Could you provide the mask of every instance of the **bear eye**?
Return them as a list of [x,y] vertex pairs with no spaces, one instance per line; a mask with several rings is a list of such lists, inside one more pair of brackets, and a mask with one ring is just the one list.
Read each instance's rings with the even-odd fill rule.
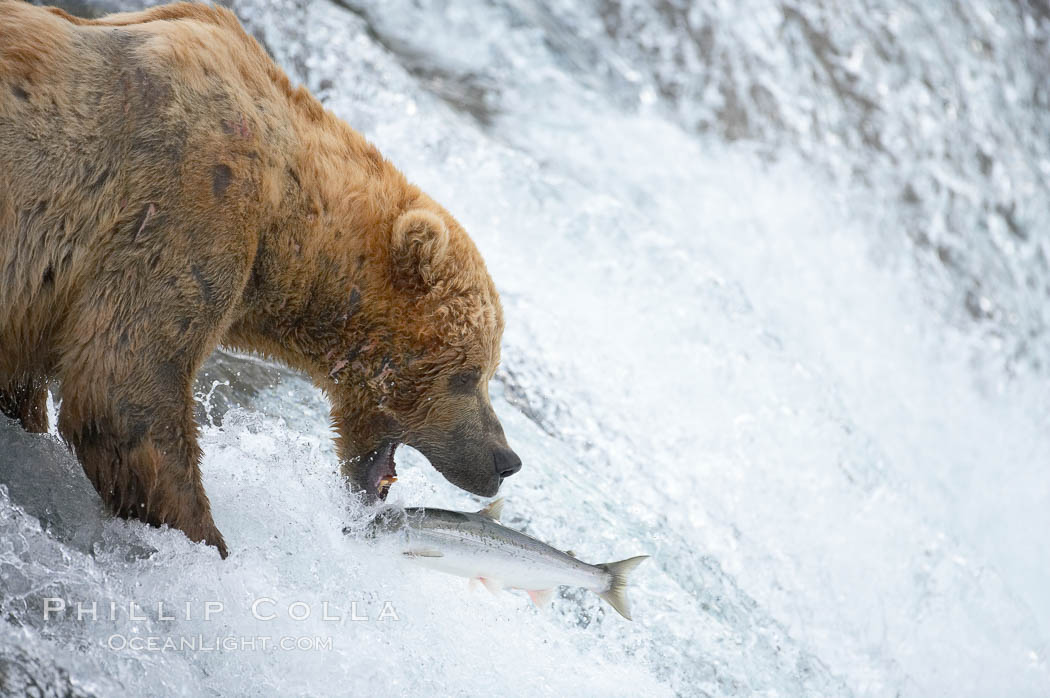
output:
[[477,368],[457,373],[450,377],[449,382],[449,389],[451,393],[459,394],[472,393],[475,389],[480,378],[481,372]]

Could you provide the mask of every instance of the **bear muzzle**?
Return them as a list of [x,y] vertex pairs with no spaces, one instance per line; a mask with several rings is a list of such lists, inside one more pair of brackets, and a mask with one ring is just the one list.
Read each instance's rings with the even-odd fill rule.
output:
[[[419,449],[445,478],[454,485],[478,496],[490,497],[496,495],[504,479],[520,471],[522,464],[520,457],[508,447],[496,444],[491,448],[489,458],[483,458],[477,466],[472,465],[478,459],[469,457],[454,458],[436,454],[432,457],[423,449]],[[392,486],[397,480],[396,465],[394,457],[398,442],[385,442],[347,470],[347,474],[355,488],[363,492],[371,500],[385,500]]]

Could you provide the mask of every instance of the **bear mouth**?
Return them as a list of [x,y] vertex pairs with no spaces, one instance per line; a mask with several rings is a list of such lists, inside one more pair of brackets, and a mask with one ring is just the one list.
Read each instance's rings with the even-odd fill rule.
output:
[[397,480],[394,456],[398,443],[394,442],[388,442],[383,444],[370,454],[369,461],[365,469],[364,485],[368,494],[385,501],[391,487]]

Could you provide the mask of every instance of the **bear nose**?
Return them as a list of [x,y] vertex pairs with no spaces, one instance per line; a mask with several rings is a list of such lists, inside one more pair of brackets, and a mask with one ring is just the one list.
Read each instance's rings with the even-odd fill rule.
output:
[[494,450],[493,457],[496,473],[502,478],[508,477],[518,472],[521,468],[522,464],[520,459],[515,452],[508,448],[498,447]]

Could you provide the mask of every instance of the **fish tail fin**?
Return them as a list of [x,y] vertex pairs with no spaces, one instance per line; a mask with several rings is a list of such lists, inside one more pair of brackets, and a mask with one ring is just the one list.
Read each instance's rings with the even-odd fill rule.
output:
[[632,620],[628,601],[626,595],[627,578],[629,573],[639,564],[650,556],[642,555],[615,562],[597,565],[611,575],[611,579],[608,589],[599,593],[600,597],[610,604],[619,614],[628,620]]

